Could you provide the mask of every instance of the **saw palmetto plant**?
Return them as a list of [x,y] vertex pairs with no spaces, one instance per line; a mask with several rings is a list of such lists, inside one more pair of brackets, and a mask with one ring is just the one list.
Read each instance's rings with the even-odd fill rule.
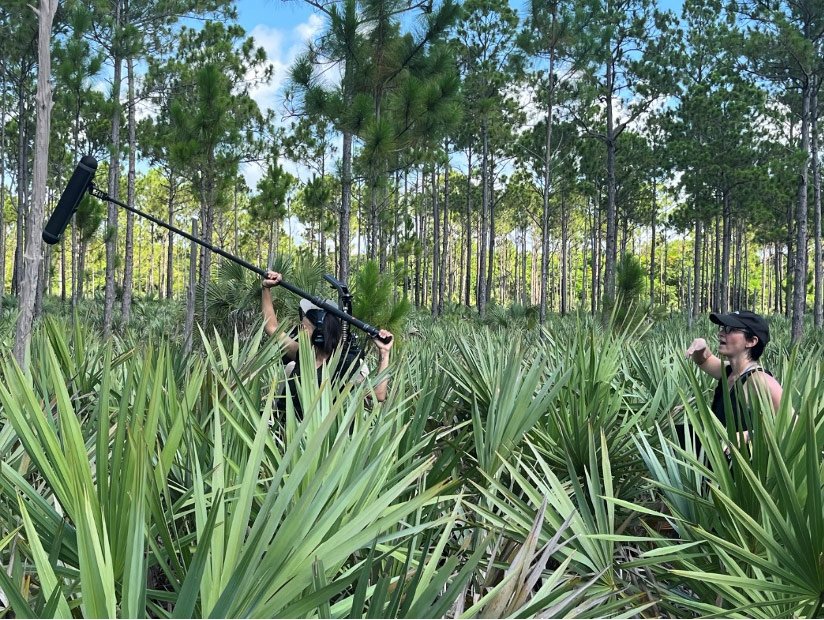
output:
[[[742,444],[709,411],[711,385],[681,358],[687,336],[676,321],[643,331],[611,328],[581,317],[558,318],[543,330],[456,322],[436,325],[417,317],[393,351],[389,397],[380,404],[371,396],[377,376],[358,384],[338,384],[326,370],[287,384],[277,340],[265,338],[260,325],[201,334],[202,353],[185,357],[176,338],[141,339],[127,331],[104,342],[83,317],[45,320],[34,334],[30,366],[23,370],[7,355],[0,364],[0,603],[15,617],[514,617],[820,617],[824,610],[824,353],[815,341],[772,352],[768,362],[786,390],[779,412],[756,400],[751,403],[752,442]],[[676,423],[692,429],[685,444],[677,442]],[[311,365],[309,342],[301,334],[300,355]],[[291,390],[296,390],[303,414],[295,413]]]

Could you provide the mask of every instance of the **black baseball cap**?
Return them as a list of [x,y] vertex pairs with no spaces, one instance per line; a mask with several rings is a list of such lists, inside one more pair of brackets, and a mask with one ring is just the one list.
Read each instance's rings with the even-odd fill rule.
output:
[[727,314],[713,313],[710,314],[710,320],[717,325],[735,327],[733,328],[743,329],[758,337],[759,341],[765,345],[769,342],[770,337],[768,324],[763,317],[749,310],[733,311]]

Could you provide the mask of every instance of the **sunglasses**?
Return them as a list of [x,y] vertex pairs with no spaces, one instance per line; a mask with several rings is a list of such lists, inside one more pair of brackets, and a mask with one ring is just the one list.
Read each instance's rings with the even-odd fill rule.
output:
[[724,326],[719,326],[719,332],[728,335],[735,332],[739,332],[751,337],[749,330],[743,328],[739,328],[727,325],[722,325]]

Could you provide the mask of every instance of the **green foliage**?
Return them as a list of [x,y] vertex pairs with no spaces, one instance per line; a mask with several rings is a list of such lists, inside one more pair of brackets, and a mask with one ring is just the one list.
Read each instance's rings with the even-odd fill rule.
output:
[[[366,408],[370,383],[336,385],[309,372],[294,385],[305,415],[299,421],[287,397],[285,413],[274,406],[284,372],[277,344],[256,328],[242,335],[203,337],[204,355],[183,358],[179,344],[128,332],[104,342],[93,325],[78,316],[73,324],[49,317],[34,333],[30,371],[24,374],[8,356],[0,364],[0,451],[3,455],[0,512],[0,580],[14,615],[128,615],[132,617],[268,616],[403,617],[483,616],[624,617],[636,615],[685,616],[816,617],[821,611],[822,460],[824,394],[822,344],[811,338],[794,357],[785,357],[788,338],[774,321],[777,348],[767,360],[785,386],[787,397],[776,414],[757,399],[752,403],[753,441],[740,447],[709,411],[709,383],[681,358],[689,338],[682,317],[639,333],[614,333],[591,319],[554,317],[549,330],[492,329],[461,321],[434,324],[417,318],[413,346],[393,352],[387,401]],[[672,421],[693,427],[706,453],[674,440]],[[311,346],[302,334],[299,355],[311,365]],[[731,446],[731,470],[720,442]],[[299,265],[281,266],[297,277]],[[697,334],[711,329],[702,319]]]
[[393,281],[390,275],[380,273],[378,264],[374,261],[366,261],[360,270],[356,275],[351,288],[353,296],[353,315],[358,318],[372,325],[386,329],[396,334],[401,334],[406,319],[411,309],[411,303],[406,299],[394,300],[394,290]]

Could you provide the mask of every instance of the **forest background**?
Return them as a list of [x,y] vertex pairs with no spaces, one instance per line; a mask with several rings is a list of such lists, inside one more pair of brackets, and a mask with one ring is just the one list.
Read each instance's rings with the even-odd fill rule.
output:
[[0,11],[0,304],[20,314],[16,351],[50,295],[66,308],[100,298],[104,333],[131,320],[133,299],[185,299],[186,315],[206,324],[208,282],[218,279],[210,251],[192,253],[188,243],[149,223],[91,198],[83,202],[60,246],[44,247],[38,235],[82,153],[102,161],[96,182],[112,196],[186,229],[196,220],[200,236],[260,266],[272,266],[284,255],[334,273],[345,282],[370,260],[392,282],[395,295],[436,316],[466,306],[483,318],[491,306],[534,311],[542,324],[550,312],[610,310],[616,296],[648,301],[648,313],[726,311],[743,307],[790,316],[793,339],[801,337],[805,313],[822,326],[820,93],[824,12],[820,2],[780,3],[691,0],[677,6],[660,6],[649,0],[509,3],[499,0],[436,3],[363,0],[236,4],[219,0],[149,0],[46,3],[38,14],[24,1],[6,0]]

